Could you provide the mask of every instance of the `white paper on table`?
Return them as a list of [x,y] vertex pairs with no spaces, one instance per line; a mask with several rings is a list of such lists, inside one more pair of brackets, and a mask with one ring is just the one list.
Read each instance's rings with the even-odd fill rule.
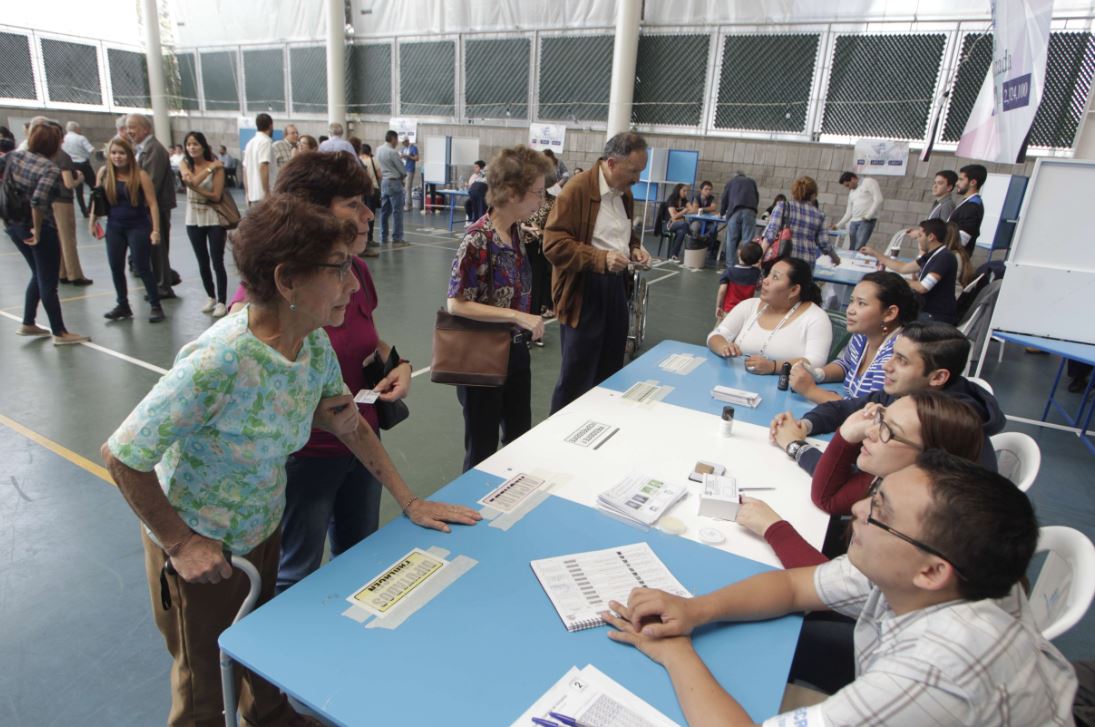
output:
[[667,717],[592,665],[588,665],[581,669],[573,667],[511,725],[511,727],[529,727],[533,717],[559,722],[549,715],[552,711],[572,717],[582,725],[592,727],[680,727],[677,723]]

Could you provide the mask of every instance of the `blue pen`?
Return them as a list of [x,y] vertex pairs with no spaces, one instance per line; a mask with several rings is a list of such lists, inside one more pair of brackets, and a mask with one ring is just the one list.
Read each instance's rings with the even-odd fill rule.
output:
[[536,717],[532,717],[532,722],[543,727],[562,727],[556,723],[549,720],[544,719]]
[[549,715],[563,723],[569,727],[582,727],[577,720],[571,717],[553,711],[549,711]]

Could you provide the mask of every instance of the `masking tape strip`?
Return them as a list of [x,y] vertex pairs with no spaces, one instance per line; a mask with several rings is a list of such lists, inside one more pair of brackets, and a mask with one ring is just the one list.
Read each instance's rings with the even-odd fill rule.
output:
[[344,616],[360,624],[363,623],[373,615],[362,608],[352,605],[351,605],[341,614]]
[[516,508],[510,512],[501,514],[489,522],[490,527],[507,531],[536,507],[546,500],[550,493],[551,486],[550,483],[530,495]]
[[674,387],[664,385],[660,385],[657,390],[643,401],[640,406],[650,407],[654,404],[663,401],[674,389]]
[[383,617],[378,617],[365,624],[365,628],[374,628],[395,629],[418,610],[426,605],[446,588],[476,565],[478,561],[469,557],[461,555],[449,562],[448,566],[440,570],[396,607]]

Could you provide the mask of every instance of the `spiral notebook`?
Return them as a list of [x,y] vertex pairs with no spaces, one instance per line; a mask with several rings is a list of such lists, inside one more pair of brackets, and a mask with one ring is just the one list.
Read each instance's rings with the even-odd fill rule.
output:
[[609,609],[609,600],[626,603],[632,589],[640,587],[660,589],[683,597],[692,597],[657,556],[646,542],[613,548],[531,561],[532,569],[569,632],[598,627],[604,624],[600,614]]

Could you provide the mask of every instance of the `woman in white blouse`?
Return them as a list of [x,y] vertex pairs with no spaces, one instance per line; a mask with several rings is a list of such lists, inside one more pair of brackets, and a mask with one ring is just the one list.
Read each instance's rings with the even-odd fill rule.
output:
[[745,362],[747,372],[762,375],[778,374],[784,364],[804,360],[812,366],[823,366],[827,361],[832,340],[832,327],[828,316],[820,306],[820,291],[813,279],[810,264],[796,258],[780,258],[772,264],[762,282],[760,296],[738,304],[707,337],[707,346],[716,354],[723,357],[747,356]]

